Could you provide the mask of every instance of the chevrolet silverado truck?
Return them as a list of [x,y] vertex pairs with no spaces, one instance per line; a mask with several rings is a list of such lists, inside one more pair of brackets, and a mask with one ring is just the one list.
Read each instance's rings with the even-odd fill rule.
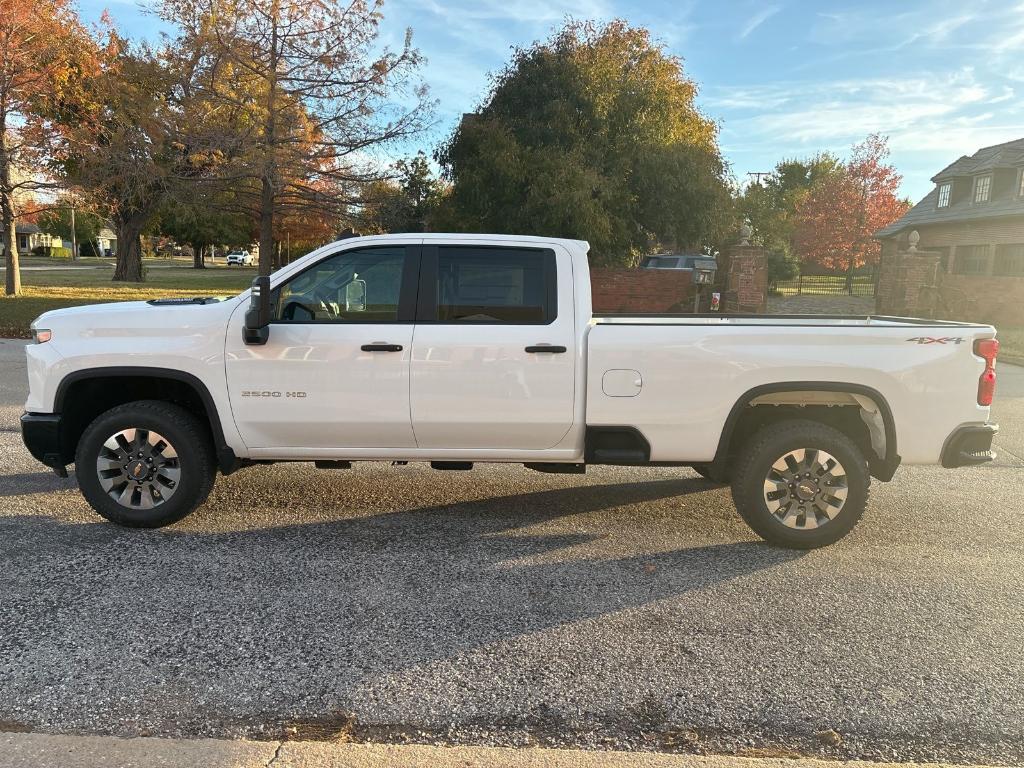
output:
[[23,439],[33,456],[62,475],[73,462],[82,495],[102,517],[124,526],[157,527],[177,521],[204,502],[217,476],[251,464],[300,461],[342,470],[355,461],[428,462],[438,470],[468,470],[477,462],[519,463],[540,472],[583,473],[592,464],[691,467],[712,482],[729,483],[738,511],[755,532],[775,545],[807,549],[835,542],[854,527],[866,507],[871,478],[889,482],[900,464],[958,467],[990,461],[995,426],[989,422],[998,347],[993,326],[887,317],[678,315],[594,316],[586,242],[538,237],[427,234],[352,238],[316,250],[231,298],[173,299],[76,307],[44,313],[33,324],[35,343],[26,346],[30,392],[22,421]]

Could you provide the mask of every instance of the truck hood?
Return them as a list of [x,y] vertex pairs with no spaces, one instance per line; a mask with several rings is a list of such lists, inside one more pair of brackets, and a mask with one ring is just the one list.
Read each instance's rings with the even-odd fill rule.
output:
[[77,306],[44,312],[33,323],[34,328],[52,330],[56,344],[77,338],[114,337],[164,337],[209,332],[212,328],[223,327],[232,310],[240,300],[240,296],[225,299],[128,301]]

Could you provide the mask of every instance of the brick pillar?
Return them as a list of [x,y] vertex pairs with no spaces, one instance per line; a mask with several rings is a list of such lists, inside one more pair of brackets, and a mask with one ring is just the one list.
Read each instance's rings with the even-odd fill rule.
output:
[[724,278],[721,282],[723,313],[731,313],[746,314],[767,312],[768,280],[767,261],[765,249],[759,246],[739,244],[726,247],[725,252]]
[[876,290],[876,310],[878,314],[901,316],[930,316],[934,313],[935,291],[939,285],[940,254],[923,251],[899,251],[887,255],[881,260]]

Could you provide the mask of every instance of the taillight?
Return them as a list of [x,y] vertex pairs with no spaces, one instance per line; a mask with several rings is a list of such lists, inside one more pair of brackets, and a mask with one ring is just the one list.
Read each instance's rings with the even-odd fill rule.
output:
[[981,339],[974,342],[974,351],[976,355],[984,359],[986,366],[979,380],[977,399],[978,404],[984,406],[990,406],[993,401],[996,384],[995,366],[999,348],[999,342],[995,339]]

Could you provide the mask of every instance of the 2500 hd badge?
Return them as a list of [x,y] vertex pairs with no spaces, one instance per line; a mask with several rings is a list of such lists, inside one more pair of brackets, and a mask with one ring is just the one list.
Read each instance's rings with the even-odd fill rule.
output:
[[276,398],[284,397],[289,398],[305,398],[308,394],[303,391],[288,391],[284,392],[278,391],[265,391],[243,390],[240,397],[253,397]]

